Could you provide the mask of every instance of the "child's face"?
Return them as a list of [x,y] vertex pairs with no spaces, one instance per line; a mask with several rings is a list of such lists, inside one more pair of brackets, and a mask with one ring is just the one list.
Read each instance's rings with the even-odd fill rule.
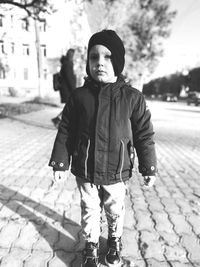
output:
[[115,76],[115,75],[111,59],[111,51],[106,47],[102,45],[95,45],[90,49],[89,56],[89,70],[92,78],[96,81],[104,83],[112,83],[116,81],[117,80],[117,76]]

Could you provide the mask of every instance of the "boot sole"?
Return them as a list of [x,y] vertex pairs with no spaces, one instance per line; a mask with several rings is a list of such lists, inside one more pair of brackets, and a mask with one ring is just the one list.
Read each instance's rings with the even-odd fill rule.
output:
[[116,264],[112,264],[108,262],[107,261],[105,256],[105,264],[109,267],[121,267],[122,263],[122,260],[120,260],[120,262]]
[[[100,267],[100,263],[98,263],[97,267]],[[84,264],[81,264],[81,267],[84,267]]]

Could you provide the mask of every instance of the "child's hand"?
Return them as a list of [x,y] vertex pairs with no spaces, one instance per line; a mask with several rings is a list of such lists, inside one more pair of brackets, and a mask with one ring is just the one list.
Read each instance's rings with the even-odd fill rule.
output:
[[53,174],[53,180],[52,178],[51,183],[48,189],[48,193],[52,192],[53,190],[61,188],[69,176],[69,170],[65,171],[54,171]]
[[53,178],[53,182],[57,184],[62,183],[64,183],[67,179],[69,176],[69,171],[54,171]]
[[149,188],[153,186],[156,180],[156,177],[154,176],[143,176],[144,180],[144,185]]

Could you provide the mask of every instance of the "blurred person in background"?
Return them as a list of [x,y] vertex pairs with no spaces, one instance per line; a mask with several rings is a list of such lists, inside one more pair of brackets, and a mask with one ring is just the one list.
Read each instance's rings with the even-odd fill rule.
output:
[[[77,79],[74,70],[74,58],[75,50],[71,48],[67,51],[66,55],[61,57],[60,61],[61,65],[61,69],[59,73],[58,72],[59,85],[57,89],[54,90],[59,90],[61,103],[67,104],[69,97],[74,89],[76,88],[76,81]],[[58,128],[62,116],[62,112],[60,112],[56,117],[52,119],[52,121],[55,127]]]

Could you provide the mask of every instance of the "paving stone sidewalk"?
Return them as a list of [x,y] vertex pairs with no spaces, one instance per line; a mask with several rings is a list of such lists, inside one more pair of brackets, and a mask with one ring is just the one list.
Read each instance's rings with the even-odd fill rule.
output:
[[[57,267],[72,266],[77,267],[81,266],[81,252],[83,245],[81,237],[79,195],[74,177],[71,175],[64,185],[51,188],[52,169],[47,166],[56,132],[51,122],[51,118],[55,116],[61,109],[49,107],[40,111],[0,120],[0,267]],[[126,213],[123,238],[123,266],[136,267],[169,267],[200,266],[200,143],[199,139],[200,133],[200,128],[191,126],[188,131],[180,124],[176,123],[170,126],[166,116],[165,124],[157,114],[154,118],[159,167],[159,175],[155,186],[151,189],[146,189],[142,184],[142,179],[136,170],[127,190],[126,201]],[[102,217],[102,236],[100,241],[101,261],[101,266],[104,266],[104,255],[106,251],[106,240],[107,230],[105,216]]]

